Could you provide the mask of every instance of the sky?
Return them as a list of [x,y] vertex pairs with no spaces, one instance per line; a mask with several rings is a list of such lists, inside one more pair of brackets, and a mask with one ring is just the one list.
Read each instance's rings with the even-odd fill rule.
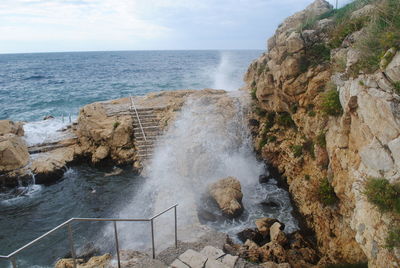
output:
[[[102,51],[125,50],[166,50],[209,49],[265,49],[268,37],[272,36],[277,26],[287,17],[304,8],[314,0],[0,0],[0,53],[52,52],[63,51]],[[343,3],[350,0],[338,0]],[[328,0],[333,4],[336,0]]]

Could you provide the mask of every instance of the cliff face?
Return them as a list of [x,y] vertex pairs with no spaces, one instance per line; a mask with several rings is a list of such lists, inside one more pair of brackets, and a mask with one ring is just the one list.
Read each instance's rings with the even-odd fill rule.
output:
[[[254,100],[252,118],[255,146],[268,163],[278,168],[287,180],[291,194],[309,226],[315,230],[319,248],[324,257],[320,262],[354,263],[368,261],[371,267],[398,267],[400,258],[399,249],[388,250],[385,246],[389,228],[398,225],[399,217],[391,213],[381,213],[367,199],[364,193],[366,179],[373,177],[385,178],[391,183],[399,183],[400,161],[400,98],[395,89],[395,82],[400,81],[400,53],[392,49],[390,58],[374,74],[353,73],[352,68],[360,59],[360,54],[353,44],[363,33],[363,29],[350,33],[336,49],[329,48],[330,34],[334,27],[334,21],[330,18],[315,20],[313,29],[304,30],[304,25],[312,18],[318,17],[332,8],[324,0],[317,0],[305,10],[290,17],[281,24],[274,35],[268,42],[268,51],[250,65],[245,80]],[[353,18],[367,17],[373,6],[369,5],[350,14]],[[335,104],[335,95],[340,97]]]

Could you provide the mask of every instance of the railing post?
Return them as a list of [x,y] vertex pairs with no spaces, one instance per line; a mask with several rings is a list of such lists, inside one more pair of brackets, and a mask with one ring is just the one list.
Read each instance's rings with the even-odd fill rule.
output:
[[118,268],[121,268],[120,257],[119,248],[118,235],[117,230],[117,226],[116,221],[113,221],[114,225],[115,240],[116,246],[117,256],[118,264]]
[[73,238],[73,234],[71,225],[70,222],[67,226],[68,230],[68,235],[70,246],[71,253],[73,260],[73,267],[76,268],[77,268],[76,258],[76,254],[74,246]]
[[16,259],[17,258],[13,257],[11,259],[12,266],[13,268],[17,268]]
[[151,231],[152,247],[152,256],[154,260],[155,258],[155,249],[154,234],[154,226],[153,219],[149,220],[151,221]]
[[178,244],[177,233],[177,208],[175,205],[174,209],[175,225],[175,247],[178,248]]

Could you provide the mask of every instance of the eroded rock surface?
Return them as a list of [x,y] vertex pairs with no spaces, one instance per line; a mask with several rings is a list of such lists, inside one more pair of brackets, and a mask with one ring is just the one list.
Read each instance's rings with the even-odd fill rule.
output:
[[[355,32],[346,38],[340,47],[330,51],[330,59],[319,59],[316,64],[304,65],[307,59],[314,56],[310,52],[316,44],[321,48],[329,42],[329,33],[333,22],[329,19],[318,20],[311,30],[302,30],[299,26],[304,24],[308,13],[320,14],[330,8],[326,1],[316,1],[304,11],[298,13],[284,21],[275,34],[268,42],[268,51],[251,64],[246,75],[247,89],[255,93],[256,107],[251,120],[260,122],[251,126],[255,144],[264,159],[279,170],[287,180],[291,194],[300,211],[305,217],[307,224],[316,232],[320,252],[324,255],[320,264],[337,263],[356,263],[368,261],[371,267],[399,267],[400,255],[384,247],[388,230],[398,222],[395,216],[388,213],[382,214],[369,202],[363,192],[366,179],[372,177],[382,177],[393,183],[399,182],[400,176],[399,152],[400,118],[400,98],[394,87],[394,82],[400,81],[400,52],[395,50],[388,51],[392,57],[383,57],[388,61],[381,64],[381,69],[374,74],[350,73],[360,58],[357,48],[353,46],[354,42],[363,36],[363,30]],[[324,93],[335,89],[339,94],[340,104],[344,112],[336,116],[328,116],[322,110]],[[322,180],[327,179],[333,190],[332,196],[324,196],[320,190]],[[352,14],[354,18],[366,16],[376,7],[368,6]],[[327,197],[338,201],[327,206]],[[333,69],[342,60],[342,67]]]
[[221,209],[223,213],[229,217],[235,217],[240,215],[243,211],[243,207],[241,202],[243,195],[241,191],[241,186],[239,180],[233,177],[227,177],[216,182],[209,186],[209,192],[210,194],[218,204],[219,208]]

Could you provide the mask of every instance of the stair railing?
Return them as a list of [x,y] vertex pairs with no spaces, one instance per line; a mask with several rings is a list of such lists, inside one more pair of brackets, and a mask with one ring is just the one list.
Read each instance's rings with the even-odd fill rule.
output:
[[132,110],[132,108],[135,112],[139,125],[145,141],[147,144],[147,139],[144,131],[142,125],[140,118],[135,105],[132,97],[130,97],[131,105],[130,109]]
[[44,234],[21,247],[8,255],[4,256],[0,255],[0,259],[5,259],[10,261],[13,268],[17,268],[16,255],[26,249],[30,247],[39,241],[58,230],[64,227],[67,227],[69,244],[70,244],[70,249],[73,260],[73,267],[77,268],[77,258],[74,243],[72,228],[71,224],[74,222],[107,222],[105,221],[113,222],[114,229],[115,243],[117,255],[118,268],[121,268],[118,235],[117,226],[117,222],[150,222],[151,231],[152,253],[152,258],[155,259],[155,250],[154,227],[154,219],[173,209],[174,209],[175,235],[175,247],[177,248],[178,241],[177,236],[177,208],[178,204],[175,204],[150,218],[146,219],[129,219],[107,218],[72,218],[66,221],[49,231]]

